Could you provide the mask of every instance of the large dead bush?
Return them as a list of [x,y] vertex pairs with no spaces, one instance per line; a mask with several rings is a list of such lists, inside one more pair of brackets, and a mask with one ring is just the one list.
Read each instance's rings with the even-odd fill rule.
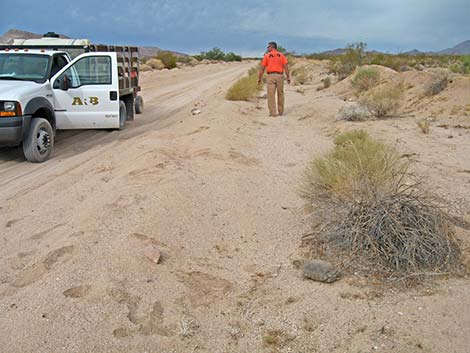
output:
[[434,73],[434,74],[431,80],[425,85],[424,90],[424,94],[427,96],[433,96],[438,94],[445,90],[449,83],[449,73],[443,70],[439,70]]
[[333,260],[347,270],[390,277],[401,278],[429,273],[451,272],[458,267],[460,254],[458,246],[453,237],[453,230],[446,215],[435,200],[424,192],[419,184],[407,174],[408,166],[393,149],[373,139],[364,131],[354,131],[337,137],[332,151],[323,157],[313,160],[307,168],[301,194],[313,206],[315,225],[311,241],[318,253]]

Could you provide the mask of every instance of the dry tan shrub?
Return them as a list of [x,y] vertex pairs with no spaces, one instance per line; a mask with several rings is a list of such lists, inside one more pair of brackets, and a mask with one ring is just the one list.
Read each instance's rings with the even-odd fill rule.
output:
[[149,66],[153,69],[161,70],[161,69],[165,68],[165,67],[162,61],[156,58],[152,58],[152,59],[147,60],[145,64]]
[[145,63],[143,63],[139,65],[140,72],[141,71],[149,71],[153,68],[151,66]]
[[424,93],[427,96],[433,96],[438,94],[445,90],[449,82],[449,77],[448,73],[444,71],[440,71],[435,73],[434,76],[430,82],[426,85],[425,84]]
[[308,70],[304,67],[303,66],[292,70],[292,75],[294,79],[295,84],[298,84],[303,85],[309,82],[310,78]]
[[391,114],[396,113],[401,105],[404,92],[404,83],[390,83],[376,87],[365,93],[359,98],[359,104],[364,107],[373,115],[377,117],[385,117]]

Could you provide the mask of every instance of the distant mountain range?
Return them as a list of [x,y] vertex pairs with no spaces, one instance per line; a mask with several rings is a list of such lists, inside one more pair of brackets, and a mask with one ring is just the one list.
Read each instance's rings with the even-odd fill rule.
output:
[[440,51],[438,54],[449,55],[465,55],[470,54],[470,40],[467,40],[451,48]]
[[[427,52],[420,51],[416,49],[409,51],[401,53],[400,54],[413,56],[424,55],[470,55],[470,40],[467,40],[451,48],[445,49],[440,51],[434,52],[431,51]],[[345,48],[338,48],[338,49],[327,51],[320,53],[326,55],[340,55],[345,53]],[[378,54],[378,51],[373,50],[368,52]]]
[[[435,52],[423,52],[416,49],[402,53],[406,55],[421,55],[425,54],[432,55],[470,55],[470,40],[467,40],[451,48],[450,48]],[[11,44],[14,39],[37,39],[42,37],[43,35],[35,33],[14,29],[10,29],[0,37],[0,44]],[[140,46],[140,52],[142,57],[151,57],[156,55],[163,50],[155,46]],[[345,52],[344,48],[342,49],[337,49],[325,51],[320,54],[328,55],[339,55]],[[169,51],[176,55],[183,56],[187,55],[179,52]],[[60,37],[65,38],[70,38],[65,35],[61,34]],[[377,51],[370,51],[370,53],[381,53]],[[305,44],[311,44],[310,42]]]
[[[20,30],[15,29],[11,29],[0,36],[0,44],[11,44],[16,39],[40,39],[44,35],[31,32]],[[144,46],[140,48],[140,57],[151,57],[156,55],[163,50],[158,47],[154,46]],[[175,55],[186,56],[186,54],[175,52],[171,52],[175,54]],[[58,34],[60,38],[71,38],[62,34]]]

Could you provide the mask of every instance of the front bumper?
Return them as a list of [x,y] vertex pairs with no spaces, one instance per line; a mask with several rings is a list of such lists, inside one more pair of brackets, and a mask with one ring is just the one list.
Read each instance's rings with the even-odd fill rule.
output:
[[23,116],[19,117],[13,117],[9,118],[3,117],[0,118],[0,146],[16,146],[21,144],[29,126],[29,124],[31,117],[29,116]]

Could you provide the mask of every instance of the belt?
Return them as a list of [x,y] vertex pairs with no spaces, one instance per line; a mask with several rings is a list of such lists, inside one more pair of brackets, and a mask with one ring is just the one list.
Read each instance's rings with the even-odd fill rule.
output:
[[268,75],[273,74],[283,74],[283,72],[268,72]]

